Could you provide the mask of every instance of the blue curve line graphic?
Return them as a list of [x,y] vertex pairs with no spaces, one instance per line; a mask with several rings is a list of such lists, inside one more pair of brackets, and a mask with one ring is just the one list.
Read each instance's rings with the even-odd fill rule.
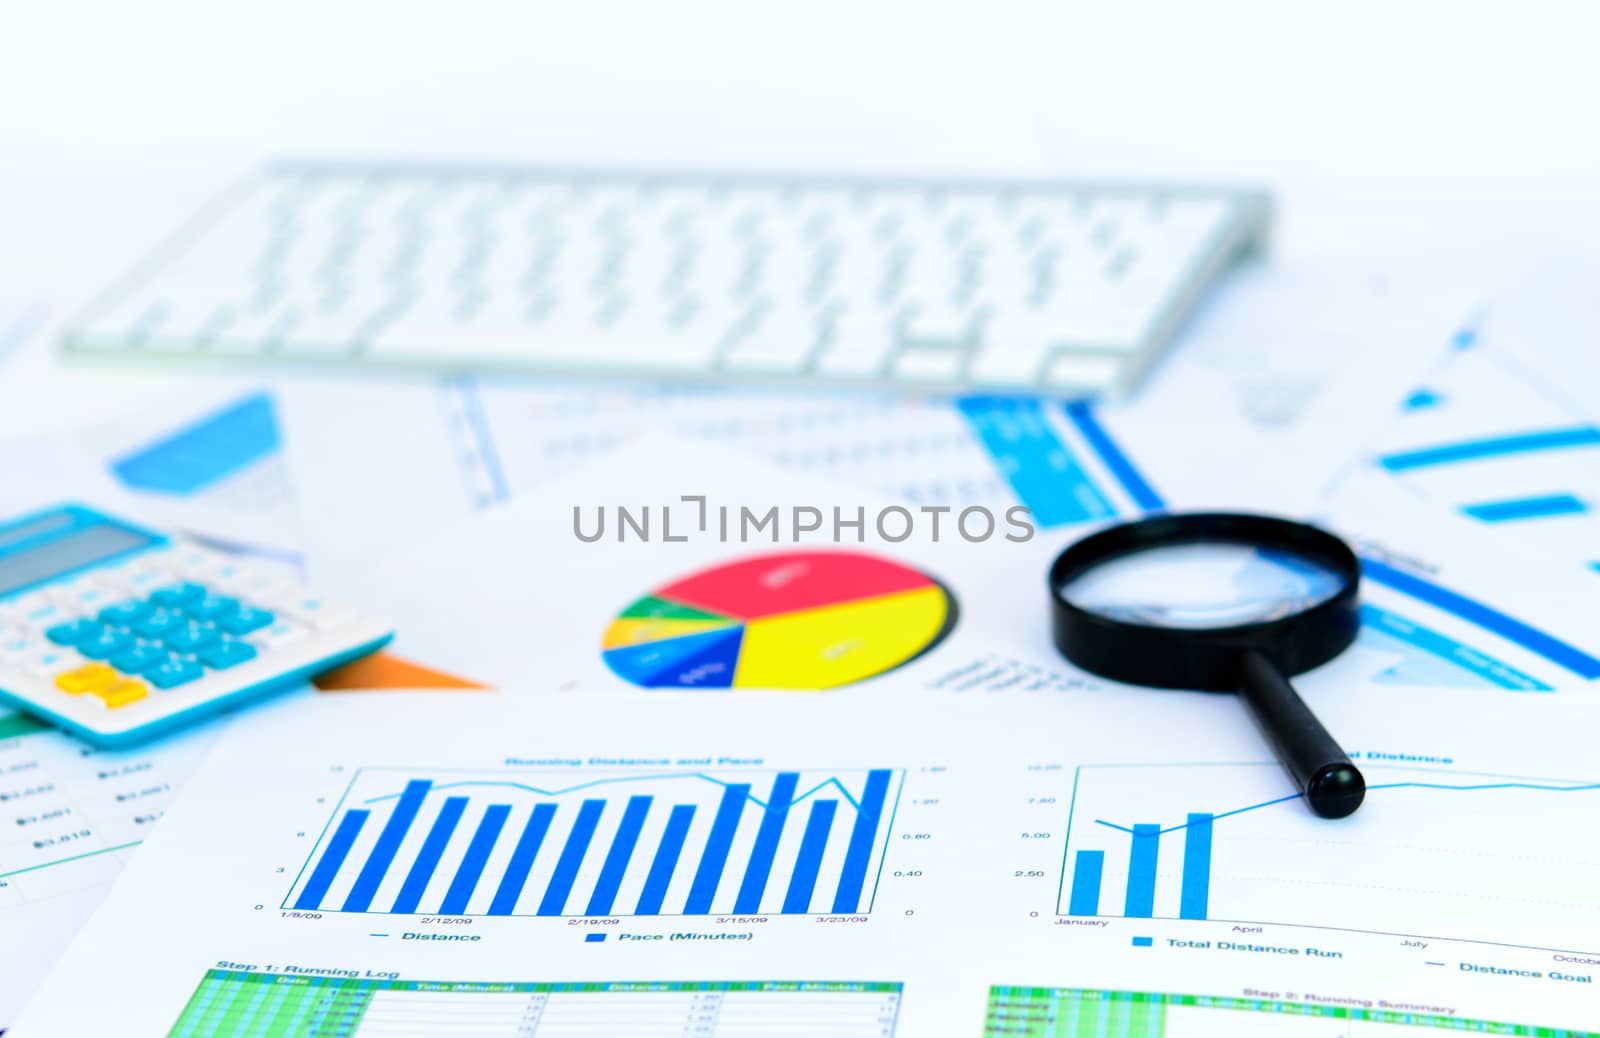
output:
[[[558,796],[599,786],[652,780],[693,778],[703,780],[724,788],[742,783],[727,782],[702,773],[667,773],[598,779],[568,787],[556,789],[546,789],[512,781],[478,780],[466,780],[432,785],[429,792],[470,787],[518,789],[544,796]],[[859,811],[859,803],[837,778],[829,778],[790,800],[791,804],[797,804],[833,786],[852,808]],[[370,804],[399,798],[400,793],[392,793],[366,799],[363,803]],[[751,793],[747,799],[765,810],[767,803]]]
[[[1368,787],[1368,792],[1385,789],[1414,788],[1461,792],[1507,789],[1519,789],[1550,792],[1600,791],[1600,783],[1571,786],[1558,786],[1534,783],[1514,782],[1462,785],[1419,782],[1398,782],[1372,785]],[[1301,799],[1303,795],[1297,793],[1212,815],[1211,819],[1216,820],[1260,809],[1278,804]],[[1132,836],[1134,828],[1095,818],[1096,824],[1121,831]],[[1161,835],[1188,828],[1187,822],[1158,830]]]

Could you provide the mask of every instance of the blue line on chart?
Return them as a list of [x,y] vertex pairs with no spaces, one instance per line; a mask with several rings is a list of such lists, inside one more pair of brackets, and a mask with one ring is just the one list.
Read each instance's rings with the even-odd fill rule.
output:
[[1471,518],[1492,523],[1570,515],[1586,514],[1589,510],[1588,504],[1572,494],[1563,493],[1502,501],[1486,502],[1461,506],[1460,510]]
[[1063,405],[1066,415],[1139,508],[1146,511],[1165,511],[1166,503],[1095,416],[1091,405],[1085,401],[1073,401]]
[[1364,576],[1446,611],[1525,648],[1588,680],[1600,678],[1600,660],[1556,638],[1483,604],[1375,559],[1362,556],[1361,567]]
[[[1368,792],[1387,789],[1413,788],[1457,792],[1471,792],[1510,789],[1516,789],[1546,792],[1575,792],[1600,790],[1600,783],[1571,786],[1558,786],[1535,783],[1513,782],[1467,785],[1455,785],[1419,782],[1397,782],[1371,785],[1367,787]],[[1297,793],[1208,816],[1212,821],[1303,798],[1302,794]],[[1134,828],[1096,818],[1095,823],[1133,835]],[[1185,829],[1191,824],[1186,822],[1158,830],[1163,835]]]
[[490,480],[495,502],[504,502],[510,499],[510,490],[492,434],[491,429],[476,381],[471,376],[462,376],[455,380],[455,386],[460,395],[465,416],[478,445],[478,453],[484,468]]
[[[472,787],[493,788],[512,788],[547,796],[558,796],[603,785],[665,779],[700,779],[722,787],[745,784],[724,781],[702,773],[664,773],[599,779],[569,787],[557,789],[545,789],[517,782],[485,780],[467,780],[433,785],[430,791]],[[830,786],[834,787],[854,809],[859,810],[859,803],[837,778],[829,778],[794,798],[790,803],[798,803],[819,793]],[[402,794],[392,793],[367,799],[364,804],[399,798]],[[750,794],[747,799],[763,808],[767,806],[765,802]]]
[[1440,465],[1537,451],[1600,446],[1600,427],[1586,425],[1573,427],[1494,437],[1395,453],[1378,457],[1378,464],[1388,471],[1399,472]]

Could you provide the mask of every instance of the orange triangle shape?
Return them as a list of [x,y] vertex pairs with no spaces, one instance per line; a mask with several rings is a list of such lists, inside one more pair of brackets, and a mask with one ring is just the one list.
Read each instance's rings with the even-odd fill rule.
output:
[[340,691],[406,689],[432,690],[447,689],[486,690],[489,686],[438,671],[383,652],[379,652],[348,663],[313,678],[312,682],[320,691]]

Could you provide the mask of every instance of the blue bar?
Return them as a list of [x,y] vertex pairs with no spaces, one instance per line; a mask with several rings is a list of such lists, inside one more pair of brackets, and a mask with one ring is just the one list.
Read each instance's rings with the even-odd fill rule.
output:
[[686,902],[685,915],[709,914],[725,866],[727,857],[750,791],[749,784],[735,784],[725,788]]
[[955,404],[1023,505],[1028,507],[1036,524],[1045,527],[1110,517],[1115,511],[1050,426],[1039,402],[1028,398],[972,396],[958,399]]
[[369,811],[358,809],[347,811],[340,822],[294,906],[298,910],[317,910],[343,864],[353,844],[369,815]]
[[1151,824],[1136,824],[1133,829],[1128,881],[1125,900],[1124,916],[1132,918],[1149,918],[1153,916],[1154,901],[1160,833],[1160,826]]
[[514,849],[489,910],[489,915],[510,915],[514,910],[557,809],[555,804],[540,804],[535,806]]
[[1079,850],[1076,855],[1069,901],[1069,914],[1077,916],[1094,916],[1098,914],[1105,855],[1103,851]]
[[612,844],[604,861],[585,913],[590,916],[606,916],[610,914],[619,888],[625,874],[653,799],[648,794],[630,797]]
[[1365,576],[1446,611],[1517,644],[1588,680],[1600,678],[1600,661],[1553,637],[1480,603],[1377,560],[1363,557],[1361,561],[1362,571]]
[[742,915],[758,914],[787,816],[799,779],[798,773],[785,772],[777,774],[758,829],[744,877],[735,900],[734,913]]
[[1202,920],[1207,918],[1213,827],[1213,815],[1209,813],[1191,813],[1187,816],[1180,902],[1180,918]]
[[637,915],[658,915],[670,884],[695,812],[695,805],[676,805],[672,809],[643,888],[636,911]]
[[1095,416],[1088,401],[1074,401],[1066,404],[1064,408],[1066,415],[1106,467],[1118,481],[1137,507],[1144,511],[1165,511],[1166,502],[1112,438]]
[[480,879],[487,860],[493,849],[510,811],[510,805],[494,804],[487,808],[440,906],[439,915],[464,913]]
[[111,469],[121,483],[137,489],[182,496],[192,495],[276,452],[281,444],[274,402],[270,394],[259,392],[240,399],[112,462]]
[[831,800],[816,800],[811,808],[782,910],[786,914],[803,914],[808,913],[832,825],[839,802]]
[[445,802],[427,836],[419,854],[407,876],[391,911],[400,914],[410,914],[415,912],[458,823],[468,802],[467,797],[449,797]]
[[871,855],[881,820],[891,777],[890,770],[874,770],[869,773],[860,801],[841,872],[841,877],[832,908],[834,914],[854,914],[858,910],[871,860]]
[[429,780],[412,780],[407,783],[342,908],[345,912],[363,912],[367,911],[398,850],[432,785]]
[[1571,494],[1550,495],[1461,506],[1461,511],[1470,517],[1485,522],[1500,522],[1568,515],[1586,514],[1590,509],[1587,503]]
[[1397,453],[1379,457],[1378,462],[1384,468],[1395,473],[1426,467],[1536,451],[1591,446],[1600,446],[1600,426],[1579,426],[1568,428],[1490,438]]
[[562,914],[579,870],[606,804],[605,800],[585,800],[581,805],[577,819],[558,860],[556,868],[539,906],[537,915],[556,916]]

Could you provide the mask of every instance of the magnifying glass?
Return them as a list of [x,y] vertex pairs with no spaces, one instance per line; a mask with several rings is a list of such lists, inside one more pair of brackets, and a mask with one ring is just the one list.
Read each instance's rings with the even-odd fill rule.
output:
[[1101,530],[1066,548],[1050,570],[1055,645],[1070,661],[1090,672],[1121,682],[1155,687],[1240,693],[1313,813],[1329,818],[1347,817],[1362,804],[1366,787],[1363,777],[1286,679],[1329,661],[1350,645],[1359,633],[1358,588],[1361,572],[1356,554],[1338,537],[1312,526],[1273,517],[1224,513],[1161,515]]

